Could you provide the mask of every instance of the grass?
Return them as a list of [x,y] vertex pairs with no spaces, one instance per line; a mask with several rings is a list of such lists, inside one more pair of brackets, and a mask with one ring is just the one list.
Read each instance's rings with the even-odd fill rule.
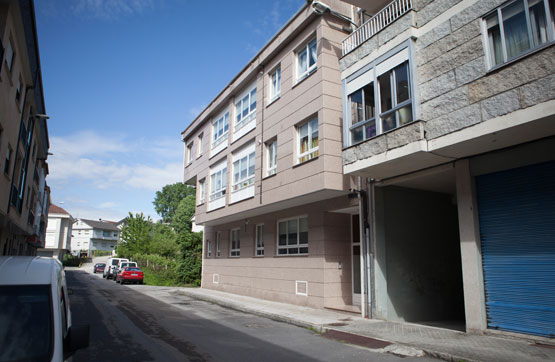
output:
[[144,274],[144,283],[148,285],[159,286],[187,287],[194,287],[193,285],[181,283],[170,277],[164,272],[158,272],[148,269],[144,268],[142,270]]

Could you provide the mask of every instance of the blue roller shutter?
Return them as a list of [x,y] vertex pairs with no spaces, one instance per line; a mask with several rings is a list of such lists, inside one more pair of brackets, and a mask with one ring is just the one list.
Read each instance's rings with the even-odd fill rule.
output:
[[482,251],[488,328],[549,337],[555,337],[555,161],[490,174],[476,177],[478,206]]

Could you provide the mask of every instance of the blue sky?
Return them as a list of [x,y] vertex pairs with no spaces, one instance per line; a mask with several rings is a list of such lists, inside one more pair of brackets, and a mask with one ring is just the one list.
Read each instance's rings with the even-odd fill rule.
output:
[[152,204],[156,192],[165,185],[182,180],[183,145],[179,135],[199,113],[231,80],[272,36],[283,25],[303,6],[304,0],[253,1],[131,0],[40,0],[35,2],[41,61],[50,140],[49,173],[47,178],[53,203],[63,207],[75,217],[115,220],[123,218],[130,212],[143,212],[157,220]]

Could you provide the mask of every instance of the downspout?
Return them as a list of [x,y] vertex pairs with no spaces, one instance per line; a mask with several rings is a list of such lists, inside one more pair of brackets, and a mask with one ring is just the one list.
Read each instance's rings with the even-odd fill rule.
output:
[[260,179],[260,196],[259,203],[262,204],[262,185],[264,174],[264,141],[263,143],[264,135],[264,119],[265,97],[265,86],[264,65],[260,65],[261,69],[262,69],[260,73],[262,76],[262,89],[261,118],[261,137],[259,141],[261,150],[261,156]]
[[366,234],[365,229],[366,220],[365,199],[361,190],[362,184],[361,176],[357,176],[357,194],[359,206],[359,232],[361,243],[360,257],[361,293],[361,314],[362,318],[368,318],[369,315],[367,306],[368,296],[368,283],[366,269],[367,271],[367,254],[366,249],[367,247],[366,242],[362,242],[362,240],[366,240]]
[[366,178],[366,182],[367,196],[368,218],[366,238],[367,246],[369,252],[368,261],[369,262],[368,275],[370,294],[370,318],[375,318],[376,312],[375,277],[375,221],[374,214],[375,216],[374,199],[374,186],[375,180]]

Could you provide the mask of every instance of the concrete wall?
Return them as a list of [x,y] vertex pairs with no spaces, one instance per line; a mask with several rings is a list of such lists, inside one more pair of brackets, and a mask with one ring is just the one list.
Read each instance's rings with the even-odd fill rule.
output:
[[[202,281],[202,287],[266,299],[313,307],[347,308],[352,302],[350,239],[350,222],[349,215],[334,213],[333,210],[350,206],[350,202],[346,196],[328,202],[324,201],[259,216],[248,220],[248,224],[243,221],[205,228],[205,242],[211,242],[212,256],[207,258],[205,247]],[[295,256],[276,256],[277,234],[277,220],[302,215],[307,215],[309,226],[309,255]],[[241,255],[237,258],[229,256],[230,230],[240,228]],[[255,226],[264,223],[265,256],[255,257]],[[307,282],[308,296],[296,295],[296,281]],[[221,231],[221,257],[216,256],[216,231]],[[340,260],[342,268],[337,268]],[[215,273],[217,283],[213,283]]]
[[381,237],[385,238],[386,255],[385,260],[387,280],[387,319],[413,322],[422,321],[450,320],[463,319],[463,292],[456,206],[451,195],[428,192],[392,187],[383,188],[383,233]]

